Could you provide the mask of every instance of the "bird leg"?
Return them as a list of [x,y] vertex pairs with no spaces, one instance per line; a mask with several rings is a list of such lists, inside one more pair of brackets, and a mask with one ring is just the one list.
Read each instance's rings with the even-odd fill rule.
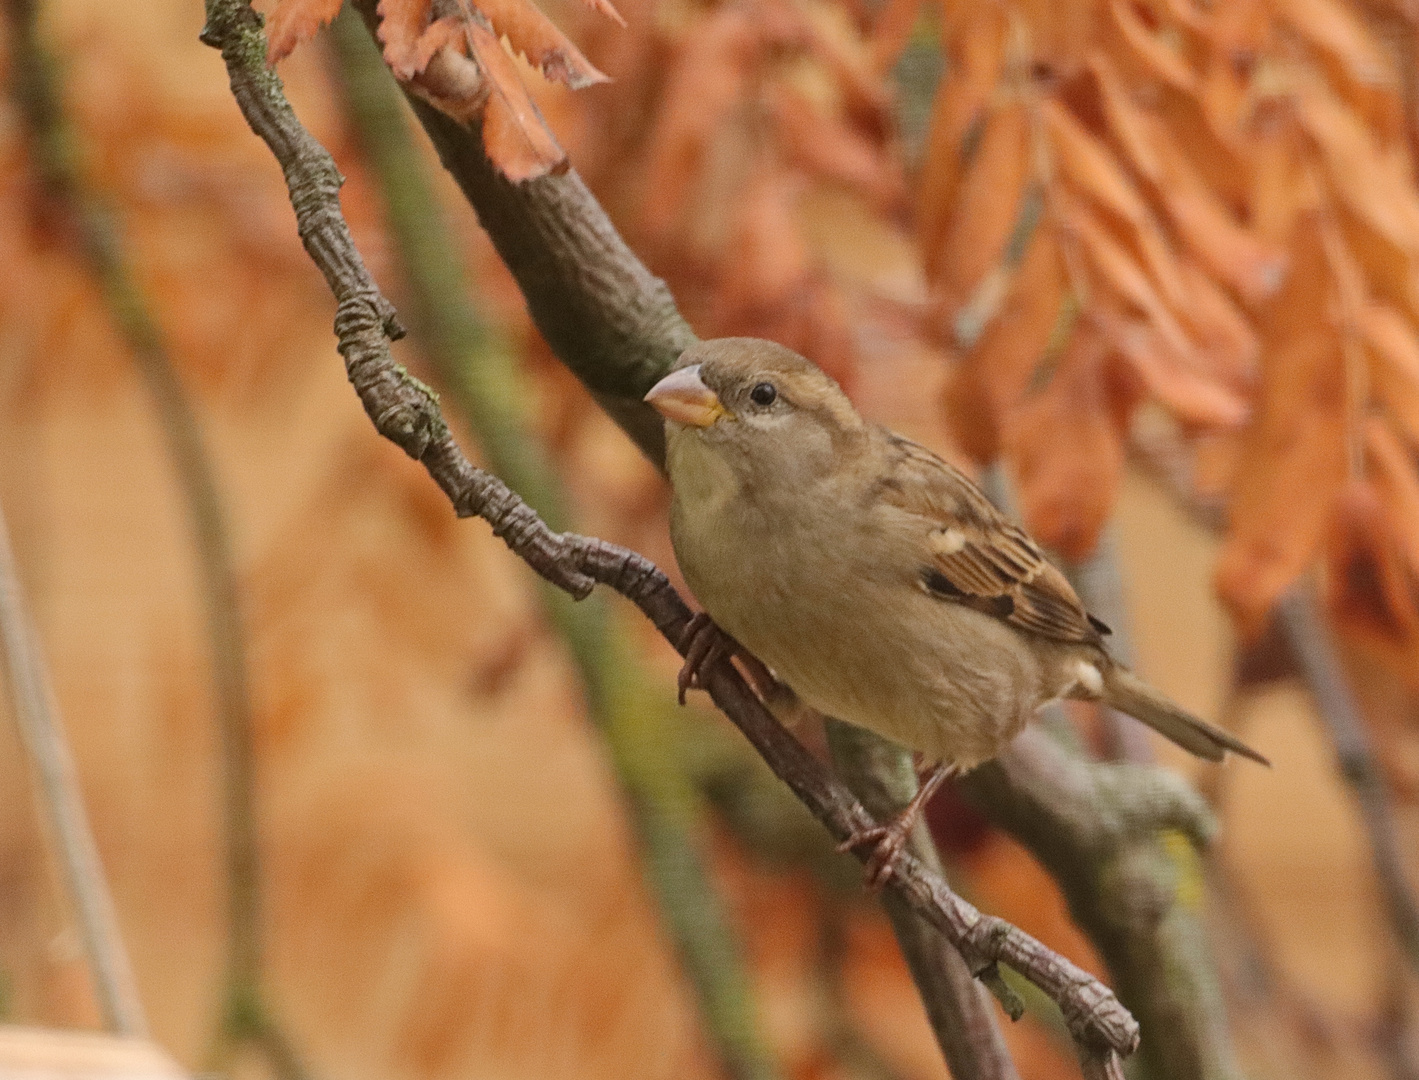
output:
[[955,765],[940,763],[927,775],[907,805],[886,825],[879,825],[856,832],[838,846],[838,851],[845,853],[870,845],[874,848],[865,863],[865,878],[868,888],[876,891],[883,887],[891,878],[896,860],[905,847],[915,823],[940,785],[955,772]]
[[737,641],[718,627],[707,613],[699,612],[692,616],[681,636],[680,646],[684,651],[684,662],[677,679],[679,705],[685,705],[687,691],[692,688],[704,689],[702,673],[723,659],[742,652],[742,648]]

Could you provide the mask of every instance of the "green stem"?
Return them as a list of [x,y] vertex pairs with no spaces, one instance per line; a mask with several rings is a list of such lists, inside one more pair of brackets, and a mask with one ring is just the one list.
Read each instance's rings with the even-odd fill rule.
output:
[[[609,606],[597,595],[577,603],[543,580],[540,584],[547,616],[567,646],[586,690],[588,713],[603,735],[640,839],[648,879],[699,999],[704,1021],[726,1071],[733,1077],[768,1078],[775,1072],[757,1024],[755,1004],[740,952],[701,854],[704,803],[682,767],[666,720],[671,701],[652,687],[627,636],[618,629]],[[557,531],[568,527],[566,499],[553,467],[529,432],[521,402],[527,399],[510,350],[474,307],[461,261],[410,133],[403,101],[355,13],[347,11],[333,25],[333,38],[349,114],[377,178],[409,291],[404,306],[411,328],[454,405],[474,431],[490,467]]]
[[[64,211],[73,226],[81,252],[150,392],[192,523],[213,666],[217,712],[222,735],[224,824],[227,846],[229,940],[220,1041],[225,1048],[247,1039],[266,1049],[279,1076],[295,1080],[305,1075],[263,1003],[260,868],[254,800],[255,766],[245,644],[229,529],[214,467],[197,416],[169,354],[161,330],[131,270],[114,213],[86,184],[79,138],[65,112],[55,65],[34,36],[36,5],[29,0],[10,0],[11,18],[17,34],[14,93],[27,123],[34,165],[46,196]],[[285,1049],[278,1055],[268,1049],[278,1044]]]

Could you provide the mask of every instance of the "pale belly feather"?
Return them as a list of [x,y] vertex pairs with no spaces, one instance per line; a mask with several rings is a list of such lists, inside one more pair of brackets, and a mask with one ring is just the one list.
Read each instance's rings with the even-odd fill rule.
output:
[[827,499],[796,499],[792,516],[733,498],[732,479],[709,476],[701,486],[677,488],[671,519],[672,537],[686,583],[716,622],[762,660],[808,704],[826,714],[866,727],[933,760],[945,760],[967,768],[995,756],[1049,696],[1039,663],[1015,631],[989,616],[930,596],[916,585],[916,569],[902,553],[879,550],[886,541],[879,532],[859,534],[836,551],[825,551],[804,537],[842,534],[841,527],[825,530],[815,518],[841,511]]

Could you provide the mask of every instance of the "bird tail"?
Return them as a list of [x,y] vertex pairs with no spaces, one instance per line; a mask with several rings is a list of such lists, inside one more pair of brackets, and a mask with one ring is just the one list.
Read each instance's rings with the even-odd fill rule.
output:
[[1110,706],[1136,718],[1195,755],[1213,761],[1221,761],[1228,750],[1270,767],[1269,760],[1225,731],[1190,714],[1122,666],[1112,665],[1105,674],[1103,700]]

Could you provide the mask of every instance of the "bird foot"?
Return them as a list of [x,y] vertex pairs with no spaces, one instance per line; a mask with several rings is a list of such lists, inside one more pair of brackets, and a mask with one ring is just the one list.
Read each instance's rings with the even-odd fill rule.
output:
[[865,886],[872,891],[878,891],[889,882],[895,870],[895,864],[906,846],[917,815],[909,810],[897,815],[888,825],[878,825],[855,832],[839,845],[837,850],[841,853],[855,852],[870,845],[872,849],[864,864]]
[[920,784],[917,791],[908,803],[890,822],[854,832],[849,838],[838,846],[839,853],[854,852],[871,844],[873,849],[865,862],[865,883],[870,890],[877,891],[889,882],[895,870],[896,862],[906,846],[912,831],[937,789],[956,772],[956,767],[948,763],[937,764]]
[[704,689],[702,673],[711,668],[721,660],[739,653],[741,648],[737,641],[718,627],[707,613],[699,612],[692,616],[681,637],[680,645],[684,652],[684,662],[677,678],[678,702],[683,706],[686,702],[686,696],[689,689]]

